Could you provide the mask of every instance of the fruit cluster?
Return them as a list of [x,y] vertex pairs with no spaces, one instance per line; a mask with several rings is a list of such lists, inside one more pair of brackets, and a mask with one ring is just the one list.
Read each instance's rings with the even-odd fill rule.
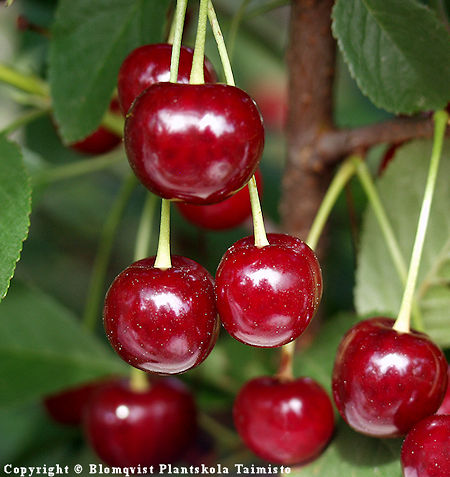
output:
[[[321,303],[323,274],[313,250],[300,239],[284,234],[255,233],[255,237],[244,237],[229,248],[221,259],[214,278],[199,264],[189,258],[168,254],[138,259],[118,275],[107,292],[104,308],[104,325],[109,342],[123,360],[142,371],[162,375],[180,374],[201,364],[211,352],[218,337],[220,322],[232,337],[247,345],[266,348],[288,346],[304,332]],[[177,83],[170,82],[172,49],[170,44],[146,45],[131,52],[120,68],[118,87],[119,108],[126,117],[124,139],[129,164],[142,185],[165,200],[176,202],[182,214],[202,227],[218,229],[239,225],[252,211],[257,221],[257,199],[249,193],[246,184],[260,182],[257,168],[264,148],[264,130],[259,109],[247,93],[234,86],[217,83],[217,76],[208,59],[203,63],[204,84],[189,83],[194,51],[181,46]],[[396,331],[393,319],[377,317],[357,323],[344,337],[338,349],[332,377],[333,398],[340,415],[354,430],[378,438],[406,436],[401,455],[405,476],[450,476],[448,402],[438,411],[446,393],[448,364],[442,352],[424,333]],[[72,395],[74,415],[59,419],[72,423],[79,421],[80,401],[90,401],[83,412],[87,437],[101,459],[113,466],[148,465],[173,461],[182,455],[196,426],[194,401],[185,388],[172,378],[159,378],[142,390],[132,389],[127,381],[115,381],[83,389],[81,395]],[[236,429],[247,446],[258,456],[272,462],[290,465],[307,462],[319,454],[331,439],[334,428],[334,408],[325,390],[310,378],[293,379],[292,373],[280,373],[274,377],[258,377],[244,384],[235,401],[233,415]],[[47,401],[48,410],[58,419],[57,397]]]

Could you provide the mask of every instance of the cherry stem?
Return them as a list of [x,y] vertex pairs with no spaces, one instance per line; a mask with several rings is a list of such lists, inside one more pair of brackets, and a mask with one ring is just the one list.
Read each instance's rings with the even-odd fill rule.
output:
[[[269,245],[266,234],[256,181],[255,176],[253,175],[248,184],[254,228],[255,245],[259,248]],[[214,34],[225,75],[227,85],[234,86],[235,84],[230,61],[227,50],[215,12],[211,1],[209,2],[208,11],[209,20]]]
[[170,201],[162,198],[161,205],[161,211],[160,232],[159,237],[158,248],[154,267],[159,268],[163,270],[171,268],[170,241]]
[[152,233],[152,227],[154,220],[157,198],[154,194],[148,193],[147,194],[136,235],[136,239],[134,259],[136,261],[145,258],[149,255],[149,249]]
[[113,151],[100,156],[96,156],[94,161],[92,158],[84,159],[65,165],[53,167],[37,172],[31,176],[34,187],[39,186],[53,182],[70,179],[101,170],[120,164],[124,163],[123,151]]
[[33,75],[25,74],[17,71],[5,65],[0,63],[0,81],[23,91],[40,96],[49,97],[49,89],[47,84],[42,80],[40,78]]
[[[348,182],[355,173],[355,166],[353,161],[353,157],[348,157],[340,166],[337,172],[334,176],[322,201],[309,232],[306,242],[312,249],[315,249],[328,218],[340,194]],[[293,365],[295,349],[295,340],[281,347],[280,363],[277,374],[278,379],[283,380],[291,380],[294,378],[293,373]]]
[[[366,164],[361,158],[356,156],[354,159],[354,163],[359,180],[365,192],[379,225],[395,268],[403,286],[405,286],[407,277],[407,270],[405,262],[396,238],[376,188],[374,184]],[[413,315],[414,325],[416,329],[423,331],[423,320],[419,308],[414,299],[413,308]]]
[[47,115],[50,111],[49,107],[48,109],[36,109],[28,111],[13,121],[0,131],[0,135],[6,135],[11,133],[23,126],[24,126],[43,116]]
[[262,212],[257,188],[255,176],[253,175],[248,184],[251,206],[253,221],[255,244],[256,247],[260,248],[269,245],[264,225],[263,215]]
[[182,40],[185,16],[187,5],[187,0],[177,0],[176,8],[173,22],[171,32],[173,28],[173,42],[171,60],[170,72],[170,76],[169,81],[173,83],[177,82],[178,75],[178,71],[180,52]]
[[137,368],[131,367],[130,376],[130,389],[135,392],[140,393],[145,392],[149,390],[151,386],[148,380],[147,373]]
[[433,145],[430,163],[426,185],[420,213],[416,235],[414,243],[403,297],[398,317],[393,327],[396,331],[407,333],[410,329],[410,322],[411,310],[417,279],[430,213],[431,205],[435,188],[437,176],[447,121],[449,115],[444,111],[436,111],[433,117],[435,125]]
[[210,0],[200,0],[198,23],[193,58],[190,79],[190,84],[204,84],[204,55],[206,34],[208,11],[208,7]]
[[354,156],[350,156],[341,164],[330,185],[322,201],[309,232],[306,242],[313,250],[316,248],[319,240],[329,216],[340,194],[346,185],[355,173]]
[[238,30],[243,17],[247,7],[251,0],[242,0],[241,4],[236,13],[233,17],[230,26],[228,34],[228,51],[230,58],[232,58]]
[[208,16],[212,29],[217,45],[224,73],[225,78],[228,85],[235,86],[235,83],[230,61],[227,50],[217,17],[213,6],[210,0],[208,7]]
[[100,235],[98,248],[94,263],[83,316],[82,324],[87,329],[93,331],[97,322],[100,306],[104,292],[106,274],[116,233],[122,217],[124,210],[137,183],[136,177],[132,174],[125,179],[105,221]]

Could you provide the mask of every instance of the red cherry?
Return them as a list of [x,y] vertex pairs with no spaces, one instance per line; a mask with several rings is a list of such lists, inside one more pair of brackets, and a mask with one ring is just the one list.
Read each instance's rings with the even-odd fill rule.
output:
[[84,410],[87,404],[99,387],[104,385],[105,383],[101,381],[95,381],[79,387],[67,389],[58,393],[47,396],[43,402],[46,410],[53,420],[59,423],[67,425],[77,425],[81,424]]
[[[94,155],[98,155],[106,153],[110,151],[120,144],[122,138],[114,133],[101,126],[98,129],[84,139],[70,145],[71,148],[83,154]],[[118,113],[120,110],[118,100],[114,98],[110,103],[109,110],[114,113]]]
[[212,277],[204,268],[192,260],[179,256],[172,256],[172,267],[165,270],[154,267],[155,256],[135,262],[116,277],[106,296],[104,310],[104,324],[107,336],[112,346],[121,357],[131,365],[143,370],[163,374],[172,374],[181,373],[201,363],[209,354],[217,340],[219,324],[216,311]]
[[435,412],[442,401],[447,385],[447,363],[441,350],[424,334],[413,330],[409,333],[400,333],[393,329],[394,320],[387,318],[377,317],[360,322],[348,331],[339,345],[333,371],[333,396],[338,410],[349,425],[361,433],[377,437],[396,437],[407,433],[412,426],[423,418]]
[[288,99],[287,83],[284,78],[274,78],[268,78],[256,80],[249,86],[249,90],[252,96],[258,105],[264,120],[264,124],[269,128],[275,130],[282,131],[286,123]]
[[85,435],[98,456],[107,464],[111,466],[127,467],[136,465],[147,466],[172,462],[180,457],[188,447],[196,431],[196,413],[195,404],[191,394],[180,381],[172,379],[154,381],[148,391],[136,392],[130,389],[129,384],[125,381],[111,383],[98,391],[87,407],[84,421]]
[[[163,82],[168,82],[170,77],[170,69],[172,50],[172,45],[168,44],[151,44],[139,47],[132,51],[126,58],[122,64],[118,76],[118,93],[121,111],[125,115],[128,111],[136,97],[148,87],[154,83]],[[187,84],[189,82],[192,65],[193,53],[193,49],[183,46],[181,46],[177,82]],[[204,75],[205,83],[215,83],[217,80],[217,76],[212,65],[209,60],[205,58],[204,67]]]
[[244,92],[236,87],[218,84],[190,85],[184,84],[158,83],[150,87],[137,98],[127,116],[125,127],[125,145],[129,162],[136,175],[145,187],[164,198],[199,204],[211,204],[223,200],[244,186],[255,172],[263,150],[264,142],[264,131],[260,114],[253,100]]
[[253,237],[247,237],[240,240],[227,250],[220,263],[217,271],[215,288],[218,312],[224,326],[234,338],[246,344],[262,347],[274,347],[283,345],[297,338],[307,327],[317,307],[317,298],[316,279],[312,271],[310,255],[291,245],[288,240],[277,234],[268,234],[269,245],[259,248],[255,246]]
[[407,435],[402,445],[401,460],[404,477],[446,477],[450,476],[450,416],[446,415],[438,416],[434,415],[426,418],[417,423]]
[[448,381],[446,393],[440,407],[439,408],[436,412],[436,414],[443,414],[450,415],[450,366],[449,364],[447,371]]
[[[251,207],[249,191],[247,185],[235,194],[227,199],[216,204],[206,205],[198,205],[179,202],[176,203],[178,209],[183,216],[192,223],[202,228],[214,230],[222,230],[236,227],[246,220],[251,214]],[[262,177],[258,168],[255,172],[255,177],[259,193],[261,194],[262,186]]]
[[334,418],[332,405],[329,397],[322,387],[312,379],[304,377],[292,381],[282,382],[275,378],[267,377],[260,377],[247,382],[240,391],[233,406],[233,415],[236,428],[239,434],[247,446],[257,455],[266,460],[287,465],[301,463],[316,457],[324,448],[330,439],[334,428]]

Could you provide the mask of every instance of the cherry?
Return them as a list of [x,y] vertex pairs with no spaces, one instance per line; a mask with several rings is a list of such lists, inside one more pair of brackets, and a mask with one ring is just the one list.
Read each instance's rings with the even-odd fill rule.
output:
[[317,288],[318,277],[313,272],[317,259],[312,251],[305,252],[307,245],[297,239],[279,234],[268,234],[269,245],[259,248],[255,246],[253,237],[247,237],[238,241],[227,250],[220,263],[217,271],[215,288],[218,312],[224,326],[234,338],[246,344],[262,347],[274,347],[283,345],[295,339],[305,330],[317,308],[319,295]]
[[283,464],[298,464],[309,460],[317,456],[324,448],[332,436],[334,425],[334,417],[332,405],[329,397],[322,387],[312,379],[304,377],[291,381],[281,381],[276,378],[268,377],[260,377],[248,381],[240,391],[234,403],[233,414],[236,429],[247,446],[257,455],[266,460]]
[[258,105],[264,120],[264,124],[269,128],[273,130],[279,131],[283,130],[286,121],[288,100],[287,83],[284,78],[273,77],[255,80],[249,87],[249,91]]
[[[136,97],[148,87],[156,82],[169,82],[172,50],[172,45],[168,44],[152,44],[139,47],[132,51],[126,58],[122,64],[118,76],[118,93],[121,111],[125,115],[128,111]],[[189,83],[193,56],[193,51],[190,47],[181,46],[177,82],[186,84]],[[217,76],[212,65],[209,60],[205,58],[204,67],[204,77],[206,83],[215,83],[217,80]]]
[[406,434],[413,425],[423,418],[435,412],[443,400],[447,384],[447,363],[441,350],[424,334],[413,330],[409,333],[400,333],[393,329],[394,320],[382,317],[376,317],[358,323],[346,333],[338,348],[332,377],[333,395],[338,410],[349,425],[361,433],[377,437],[394,437]]
[[[114,133],[101,126],[98,129],[84,139],[70,145],[71,148],[83,154],[94,155],[98,155],[106,153],[110,151],[120,144],[122,138]],[[113,99],[110,104],[109,109],[112,113],[117,113],[120,111],[118,99]]]
[[62,391],[48,396],[44,400],[44,405],[47,412],[55,422],[67,425],[77,425],[81,424],[84,410],[91,397],[104,382],[100,381],[95,381],[82,386],[68,389]]
[[150,390],[139,392],[131,390],[127,381],[117,381],[105,386],[99,390],[89,403],[84,419],[85,435],[99,457],[110,466],[126,467],[139,465],[146,466],[172,462],[182,456],[196,432],[196,410],[193,398],[181,381],[173,379],[161,379],[151,383]]
[[255,172],[263,150],[264,142],[264,131],[260,114],[253,100],[244,92],[236,87],[219,84],[194,85],[166,83],[158,83],[149,87],[137,98],[129,112],[125,124],[125,145],[129,162],[136,175],[145,187],[164,198],[199,204],[208,204],[220,202],[243,187]]
[[450,415],[450,366],[449,364],[447,371],[448,381],[446,393],[440,407],[439,408],[436,412],[436,414],[443,414]]
[[[221,230],[233,228],[241,224],[251,215],[251,208],[250,197],[248,187],[244,187],[235,194],[227,199],[216,204],[206,205],[201,205],[189,204],[180,202],[176,203],[178,209],[183,216],[192,223],[202,228],[214,230]],[[262,181],[261,174],[258,168],[255,173],[255,177],[259,193],[261,193],[262,187]]]
[[206,270],[193,260],[179,256],[172,256],[172,267],[164,270],[154,267],[155,256],[135,262],[118,275],[107,292],[104,309],[104,324],[107,336],[112,346],[121,357],[131,365],[143,370],[163,374],[174,374],[183,372],[201,363],[209,354],[217,340],[219,325],[215,303],[212,278]]
[[426,418],[417,423],[407,435],[403,443],[401,453],[401,460],[404,477],[445,477],[450,475],[450,416],[446,415],[438,416],[434,415]]

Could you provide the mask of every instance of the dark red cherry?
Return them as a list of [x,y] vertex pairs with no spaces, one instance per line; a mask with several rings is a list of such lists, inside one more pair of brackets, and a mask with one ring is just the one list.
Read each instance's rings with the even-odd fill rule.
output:
[[[153,84],[159,82],[168,82],[170,77],[170,69],[172,50],[172,45],[168,44],[152,44],[139,47],[132,51],[126,58],[122,64],[118,76],[118,93],[121,111],[125,115],[128,111],[132,103],[136,97],[148,87]],[[177,82],[186,84],[189,83],[193,56],[193,49],[183,46],[181,46]],[[204,67],[204,75],[205,83],[215,83],[217,80],[217,76],[212,65],[209,60],[205,58]]]
[[400,333],[393,329],[394,320],[387,318],[377,317],[360,322],[348,331],[339,345],[332,375],[333,396],[339,412],[350,426],[361,433],[377,437],[393,437],[406,434],[414,424],[437,410],[443,399],[447,384],[447,363],[441,350],[424,334],[413,330],[409,333]]
[[450,415],[450,366],[449,364],[447,371],[448,381],[446,393],[442,402],[439,408],[436,412],[438,414],[443,414]]
[[112,346],[121,357],[131,365],[143,370],[163,374],[174,374],[183,372],[201,363],[211,351],[217,338],[219,325],[215,303],[212,277],[202,266],[190,259],[179,256],[172,256],[172,267],[165,270],[153,267],[155,256],[134,263],[117,276],[106,295],[104,310],[104,324],[107,336]]
[[334,418],[332,405],[329,397],[322,387],[312,379],[304,377],[291,381],[283,382],[271,377],[259,377],[247,382],[240,391],[235,401],[233,409],[234,422],[237,430],[246,445],[257,455],[266,460],[287,465],[305,462],[317,456],[324,448],[332,436],[334,425]]
[[450,476],[450,415],[434,415],[426,418],[417,423],[407,435],[402,445],[401,458],[402,468],[404,477],[446,477]]
[[[217,204],[205,205],[198,205],[181,202],[176,203],[178,209],[183,216],[190,222],[202,228],[213,230],[222,230],[236,227],[243,223],[251,214],[251,207],[249,191],[247,185],[245,187],[232,196]],[[261,174],[258,169],[255,172],[255,177],[259,193],[261,194],[262,188],[262,181]]]
[[218,202],[227,198],[245,185],[254,173],[260,160],[264,144],[264,131],[260,114],[253,100],[243,91],[235,87],[220,84],[189,85],[185,84],[159,83],[148,88],[136,100],[127,116],[125,127],[125,145],[129,162],[136,175],[146,188],[164,198],[205,205]]
[[81,424],[84,410],[88,402],[99,387],[106,383],[103,381],[95,381],[78,387],[67,389],[58,393],[47,396],[43,402],[46,410],[53,420],[62,424],[69,425],[77,425]]
[[188,447],[196,431],[196,408],[191,394],[180,381],[173,379],[164,379],[152,382],[149,390],[141,392],[131,390],[127,381],[118,381],[105,386],[98,391],[88,405],[84,418],[84,426],[87,439],[99,458],[111,466],[127,467],[136,465],[147,466],[172,462],[181,457]]
[[217,271],[215,288],[218,312],[224,326],[234,338],[246,344],[262,347],[274,347],[283,345],[297,338],[307,327],[317,307],[317,296],[316,281],[310,263],[311,256],[284,242],[284,238],[268,234],[269,245],[259,248],[255,246],[253,237],[247,237],[240,240],[227,250],[220,263]]
[[[71,148],[83,154],[92,155],[98,155],[106,153],[110,151],[120,144],[122,138],[114,133],[101,126],[98,129],[84,139],[70,145]],[[117,99],[113,99],[110,104],[109,109],[112,113],[119,113],[120,109],[119,104]]]

